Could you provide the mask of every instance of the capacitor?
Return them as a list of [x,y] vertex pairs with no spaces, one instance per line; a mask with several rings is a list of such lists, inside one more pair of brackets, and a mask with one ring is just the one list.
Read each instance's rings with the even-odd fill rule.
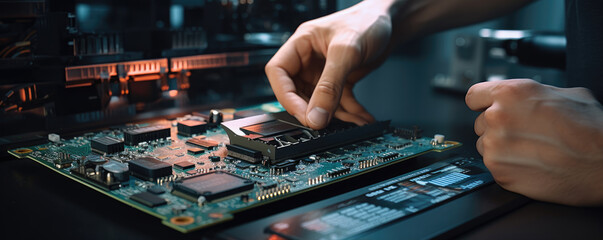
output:
[[223,120],[223,113],[220,111],[215,109],[211,109],[209,113],[209,120],[208,118],[209,123],[214,124],[218,124],[222,122]]
[[206,200],[207,199],[203,196],[199,196],[197,200],[198,206],[203,206],[205,204]]
[[439,144],[443,144],[445,140],[445,136],[441,134],[436,134],[435,133],[434,138],[438,145]]
[[103,165],[102,166],[102,171],[106,173],[110,173],[116,181],[123,182],[129,180],[129,170],[127,165],[125,164],[113,161],[110,161]]
[[50,133],[49,135],[48,133],[48,140],[55,143],[61,143],[61,139],[60,135],[54,133]]
[[87,162],[97,165],[103,164],[107,161],[104,158],[99,155],[94,154],[90,154],[86,159]]

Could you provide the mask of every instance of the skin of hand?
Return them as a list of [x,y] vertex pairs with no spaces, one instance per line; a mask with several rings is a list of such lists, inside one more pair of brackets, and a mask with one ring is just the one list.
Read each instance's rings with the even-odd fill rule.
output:
[[301,123],[314,129],[320,129],[325,127],[333,116],[339,119],[361,125],[374,121],[374,119],[356,99],[352,90],[354,85],[363,77],[379,65],[385,57],[392,31],[391,19],[385,12],[374,6],[374,2],[364,1],[354,6],[327,16],[303,23],[279,50],[266,66],[265,70],[274,92],[278,100],[290,114],[296,117]]
[[471,87],[466,96],[466,104],[473,110],[482,112],[475,121],[475,132],[479,137],[476,146],[486,165],[499,185],[508,190],[519,193],[534,199],[570,205],[580,206],[603,205],[603,108],[586,88],[559,88],[541,84],[531,80],[519,79],[479,83]]

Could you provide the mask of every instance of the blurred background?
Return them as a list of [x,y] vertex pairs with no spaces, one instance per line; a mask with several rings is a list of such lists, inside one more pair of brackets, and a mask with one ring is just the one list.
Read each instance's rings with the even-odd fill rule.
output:
[[[42,139],[50,132],[71,132],[153,118],[172,116],[214,108],[230,107],[275,100],[263,70],[264,65],[300,23],[353,5],[358,1],[338,0],[206,0],[202,1],[118,0],[22,0],[0,2],[0,141],[3,149],[20,142]],[[511,78],[531,78],[538,81],[559,86],[565,86],[563,51],[539,57],[534,54],[523,54],[525,43],[532,43],[533,37],[544,35],[552,39],[548,43],[565,45],[564,35],[564,2],[560,0],[536,1],[514,14],[484,23],[432,35],[401,45],[382,66],[357,85],[355,92],[360,101],[379,119],[392,119],[394,125],[403,127],[418,125],[424,129],[426,134],[470,135],[475,115],[464,104],[464,93],[473,83]]]
[[[554,64],[539,66],[537,62],[543,61],[540,57],[528,64],[523,64],[510,54],[501,53],[505,40],[528,36],[532,32],[553,36],[564,35],[564,0],[552,0],[550,1],[537,1],[507,16],[482,23],[439,33],[401,45],[382,66],[357,85],[355,92],[360,102],[378,119],[392,119],[394,125],[403,126],[418,125],[424,129],[427,136],[438,133],[454,137],[471,135],[472,140],[478,139],[469,129],[473,129],[473,123],[478,114],[468,109],[464,103],[464,98],[467,88],[475,83],[483,81],[517,78],[530,78],[540,82],[557,86],[566,86],[563,68]],[[352,5],[359,1],[338,1],[338,8],[344,8]],[[498,31],[500,36],[494,36],[497,30],[515,30],[513,31]],[[468,146],[475,142],[466,142]]]

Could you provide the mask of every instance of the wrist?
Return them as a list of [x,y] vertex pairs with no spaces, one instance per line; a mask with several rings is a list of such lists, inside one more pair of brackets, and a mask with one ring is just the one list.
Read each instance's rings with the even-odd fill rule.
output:
[[354,6],[360,9],[372,11],[377,11],[382,15],[386,16],[391,22],[393,32],[391,42],[396,44],[407,41],[420,35],[424,25],[425,25],[421,18],[421,13],[429,1],[401,0],[365,0]]

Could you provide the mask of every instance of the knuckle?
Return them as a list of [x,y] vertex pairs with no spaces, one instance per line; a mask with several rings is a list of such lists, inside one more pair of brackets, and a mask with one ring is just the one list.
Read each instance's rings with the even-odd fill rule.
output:
[[362,49],[361,44],[359,44],[358,38],[355,36],[348,38],[345,40],[333,41],[330,45],[329,47],[334,50],[343,51],[351,53],[358,55],[362,52]]
[[574,87],[569,89],[575,92],[580,95],[590,97],[592,98],[594,96],[591,90],[583,87]]
[[484,157],[483,160],[485,166],[487,167],[495,181],[502,187],[506,189],[509,185],[510,183],[509,178],[505,176],[502,164],[491,157]]
[[484,120],[488,126],[496,127],[503,126],[509,123],[509,118],[507,114],[504,111],[497,108],[489,108],[484,111]]
[[482,149],[484,153],[485,156],[489,156],[493,153],[492,148],[494,146],[495,146],[495,139],[489,136],[483,136],[482,139]]
[[268,74],[275,69],[276,66],[275,65],[273,61],[274,60],[271,60],[265,65],[264,70],[266,74]]
[[477,117],[474,123],[474,130],[477,135],[481,135],[485,129],[483,128],[485,127],[483,123],[483,113],[479,116]]
[[517,79],[513,80],[507,80],[497,85],[493,90],[492,94],[497,97],[509,98],[513,98],[526,96],[531,95],[539,89],[542,85],[535,81],[530,79]]
[[338,98],[339,95],[342,89],[340,85],[328,80],[321,80],[317,85],[315,89],[315,93],[324,96],[329,96],[333,98],[334,99]]
[[315,28],[315,26],[312,21],[307,21],[302,23],[298,26],[297,31],[303,31],[310,30],[314,28]]

